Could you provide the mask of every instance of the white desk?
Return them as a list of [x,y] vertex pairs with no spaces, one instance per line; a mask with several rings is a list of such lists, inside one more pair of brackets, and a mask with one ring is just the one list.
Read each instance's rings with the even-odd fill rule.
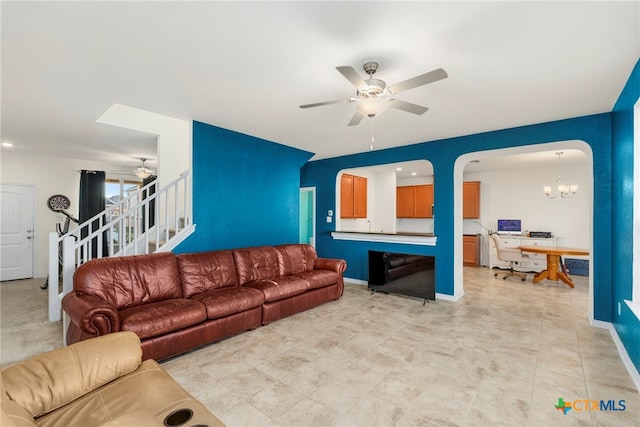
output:
[[[521,246],[557,247],[558,237],[544,238],[532,238],[519,235],[501,235],[500,238],[504,246],[516,249]],[[521,271],[531,271],[540,272],[547,269],[547,265],[546,254],[526,253],[522,257],[522,261],[514,263],[514,270]],[[494,267],[509,269],[509,262],[501,261],[497,258],[497,253],[493,239],[490,239],[490,270]]]

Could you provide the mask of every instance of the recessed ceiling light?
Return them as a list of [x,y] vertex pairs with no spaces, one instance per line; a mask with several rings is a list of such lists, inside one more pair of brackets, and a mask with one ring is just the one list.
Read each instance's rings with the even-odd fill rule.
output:
[[412,172],[411,174],[412,176],[416,176],[418,174],[416,172]]
[[397,167],[396,170],[396,171],[400,171],[403,169],[401,167]]
[[13,144],[9,142],[3,142],[0,144],[4,147],[13,147]]

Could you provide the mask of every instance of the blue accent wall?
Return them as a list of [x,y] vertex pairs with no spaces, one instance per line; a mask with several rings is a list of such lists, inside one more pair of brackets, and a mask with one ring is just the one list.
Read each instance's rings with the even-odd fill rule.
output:
[[193,175],[193,215],[197,230],[174,250],[179,253],[299,242],[299,184],[300,168],[311,158],[312,153],[195,121],[193,125],[192,171]]
[[[599,243],[593,248],[595,295],[594,315],[598,320],[612,321],[611,228],[611,114],[601,114],[435,141],[341,157],[310,162],[302,168],[301,181],[302,186],[315,186],[317,190],[317,207],[319,220],[317,224],[317,249],[320,254],[338,256],[346,259],[348,263],[346,277],[367,280],[367,260],[368,250],[391,250],[436,256],[436,293],[454,295],[454,163],[459,156],[471,152],[570,140],[581,140],[590,145],[595,161],[593,166],[594,186],[594,224],[594,241]],[[381,244],[335,240],[330,235],[336,225],[323,222],[325,212],[332,208],[335,212],[336,189],[336,176],[342,169],[413,160],[425,159],[431,162],[434,168],[434,179],[438,182],[434,187],[434,221],[437,243],[435,247],[407,245]]]
[[[640,98],[640,61],[638,61],[617,102],[612,113],[612,152],[613,158],[612,189],[612,258],[611,262],[613,277],[613,322],[617,332],[636,368],[640,371],[640,320],[633,314],[624,301],[632,299],[633,279],[632,271],[633,255],[632,239],[623,236],[633,236],[634,152],[634,105]],[[620,304],[621,314],[618,316],[617,305]]]

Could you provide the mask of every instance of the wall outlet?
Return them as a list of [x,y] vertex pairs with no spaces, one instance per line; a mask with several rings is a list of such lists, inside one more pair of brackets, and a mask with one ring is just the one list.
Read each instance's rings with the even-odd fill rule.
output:
[[326,222],[329,223],[333,222],[332,221],[332,217],[331,216],[327,216],[326,218]]
[[328,211],[327,215],[331,217],[332,215],[333,217],[333,210],[328,210]]

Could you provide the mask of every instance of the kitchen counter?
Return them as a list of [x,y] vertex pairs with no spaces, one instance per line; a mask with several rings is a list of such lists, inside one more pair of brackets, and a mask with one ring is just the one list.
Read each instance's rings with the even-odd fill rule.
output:
[[398,232],[394,233],[382,232],[368,232],[346,231],[335,231],[330,233],[335,240],[349,240],[374,242],[393,243],[412,244],[417,245],[436,246],[437,238],[434,233],[406,232]]

